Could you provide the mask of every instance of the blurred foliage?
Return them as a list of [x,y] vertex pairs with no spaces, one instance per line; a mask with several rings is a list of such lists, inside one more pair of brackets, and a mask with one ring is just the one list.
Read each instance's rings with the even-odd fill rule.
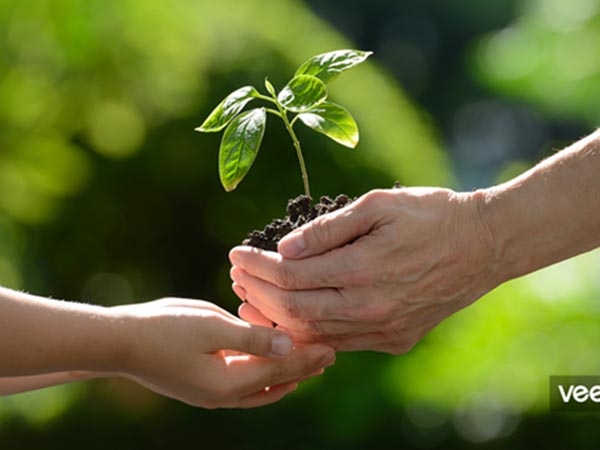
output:
[[[478,305],[462,311],[436,329],[424,343],[417,348],[403,361],[397,361],[390,366],[389,386],[413,412],[417,424],[423,409],[435,407],[453,412],[442,417],[453,422],[458,431],[470,440],[477,442],[508,435],[514,431],[523,414],[548,412],[548,375],[570,373],[575,374],[600,373],[600,360],[598,356],[600,345],[600,310],[597,300],[600,295],[600,283],[597,271],[600,263],[600,252],[596,251],[553,266],[521,279],[502,286],[486,296]],[[445,423],[443,419],[430,427],[435,428]]]
[[600,45],[600,4],[595,0],[576,0],[565,2],[558,0],[528,0],[519,2],[518,19],[507,26],[484,37],[475,47],[474,67],[482,80],[500,91],[537,104],[545,113],[565,117],[583,118],[592,127],[597,126],[600,115],[600,53],[594,50]]
[[[331,97],[351,109],[361,129],[361,145],[355,150],[342,149],[320,136],[298,127],[316,195],[344,192],[355,195],[394,183],[469,187],[509,177],[561,142],[596,123],[600,83],[592,45],[578,45],[600,33],[596,2],[536,0],[487,2],[471,1],[324,1],[304,3],[296,0],[198,1],[0,0],[0,284],[45,295],[110,305],[174,295],[209,299],[233,311],[237,303],[230,291],[227,251],[249,231],[282,214],[286,200],[302,191],[295,155],[283,127],[270,127],[254,169],[237,191],[226,195],[217,179],[217,136],[200,135],[192,131],[226,93],[244,84],[261,85],[266,74],[279,89],[298,65],[311,55],[338,48],[361,46],[376,53],[373,59],[331,87]],[[327,449],[446,448],[592,448],[597,426],[589,416],[561,417],[546,415],[547,376],[560,373],[599,373],[597,251],[499,287],[480,302],[444,322],[404,358],[367,353],[340,355],[336,365],[279,404],[252,411],[202,411],[162,398],[132,384],[114,380],[96,381],[0,399],[0,448],[157,448],[174,447]],[[325,23],[308,5],[335,25]]]

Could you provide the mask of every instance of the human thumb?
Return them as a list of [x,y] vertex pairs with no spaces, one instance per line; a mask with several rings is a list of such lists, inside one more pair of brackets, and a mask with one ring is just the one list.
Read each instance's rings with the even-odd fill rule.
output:
[[300,259],[321,254],[347,244],[369,231],[370,225],[365,222],[364,218],[352,204],[337,211],[320,216],[312,221],[293,231],[281,239],[278,245],[278,251],[283,257],[291,259]]
[[292,339],[287,335],[274,329],[255,325],[245,324],[241,326],[230,327],[227,337],[226,348],[231,350],[235,350],[258,356],[269,357],[284,357],[291,353],[293,346]]

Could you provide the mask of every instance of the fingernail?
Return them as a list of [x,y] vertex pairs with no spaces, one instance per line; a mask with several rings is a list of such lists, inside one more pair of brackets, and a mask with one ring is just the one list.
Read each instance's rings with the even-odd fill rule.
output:
[[284,334],[277,334],[272,338],[271,343],[271,351],[274,355],[283,357],[291,353],[293,347],[293,343],[290,337]]
[[282,256],[292,258],[299,257],[303,252],[306,248],[306,242],[304,236],[300,233],[294,233],[282,238],[278,246],[278,251]]

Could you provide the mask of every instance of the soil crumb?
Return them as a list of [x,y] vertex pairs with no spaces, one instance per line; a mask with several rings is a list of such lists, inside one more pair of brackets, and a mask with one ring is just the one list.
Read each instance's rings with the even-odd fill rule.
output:
[[270,251],[277,251],[277,244],[283,237],[295,229],[313,220],[319,216],[340,209],[355,200],[344,194],[340,194],[334,200],[327,196],[322,196],[317,204],[312,205],[312,199],[304,194],[288,201],[287,210],[287,215],[282,219],[275,219],[262,230],[253,230],[242,243],[242,244]]

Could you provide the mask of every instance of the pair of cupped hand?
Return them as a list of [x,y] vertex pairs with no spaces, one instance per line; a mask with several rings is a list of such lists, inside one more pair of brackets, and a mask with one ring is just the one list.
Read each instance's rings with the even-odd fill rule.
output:
[[399,354],[407,352],[429,331],[447,316],[468,305],[499,283],[492,272],[493,246],[479,217],[475,193],[457,193],[447,189],[429,188],[373,190],[344,208],[321,217],[288,235],[279,243],[278,252],[270,252],[248,247],[235,247],[230,254],[233,289],[243,302],[239,309],[239,316],[252,324],[283,332],[290,336],[299,352],[324,345],[336,351],[370,350]]

